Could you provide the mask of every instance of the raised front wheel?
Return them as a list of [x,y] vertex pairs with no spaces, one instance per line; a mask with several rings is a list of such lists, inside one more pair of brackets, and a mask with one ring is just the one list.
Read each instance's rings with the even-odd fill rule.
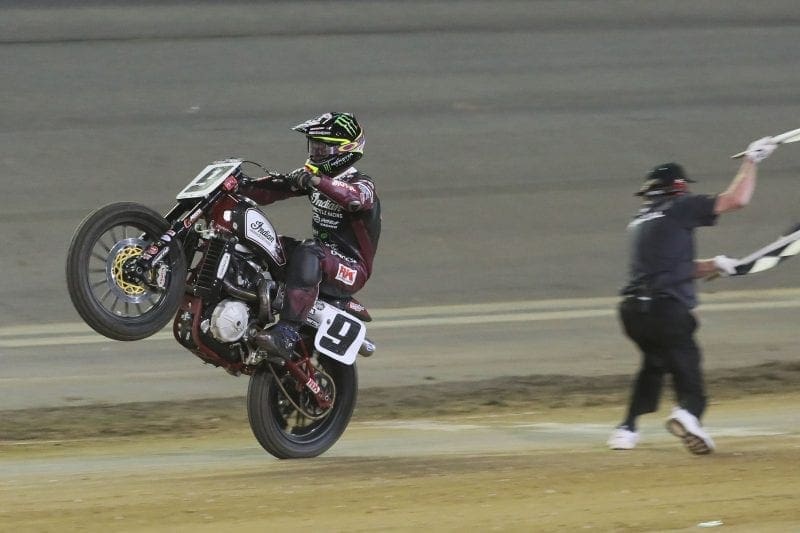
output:
[[168,222],[158,213],[142,205],[134,203],[118,203],[105,206],[88,215],[76,229],[67,254],[66,279],[70,297],[77,311],[87,324],[101,334],[112,339],[130,341],[148,337],[163,328],[175,315],[185,288],[186,274],[186,259],[179,243],[171,242],[169,252],[151,271],[139,276],[131,276],[129,266],[155,241],[169,228]]

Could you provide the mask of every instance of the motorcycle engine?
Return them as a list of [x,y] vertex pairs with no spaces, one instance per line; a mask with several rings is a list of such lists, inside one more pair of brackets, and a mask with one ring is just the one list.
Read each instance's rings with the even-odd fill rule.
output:
[[247,329],[249,321],[249,310],[247,305],[241,301],[229,299],[225,299],[218,303],[212,314],[209,326],[212,334],[219,341],[228,343],[237,341],[242,338]]

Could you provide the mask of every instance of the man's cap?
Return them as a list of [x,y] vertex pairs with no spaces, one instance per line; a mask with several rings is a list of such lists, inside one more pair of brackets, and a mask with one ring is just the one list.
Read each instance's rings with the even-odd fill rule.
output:
[[686,174],[682,166],[673,162],[657,165],[650,170],[646,176],[643,184],[639,191],[634,194],[637,196],[655,196],[682,192],[686,191],[685,183],[693,183],[696,181],[689,178]]

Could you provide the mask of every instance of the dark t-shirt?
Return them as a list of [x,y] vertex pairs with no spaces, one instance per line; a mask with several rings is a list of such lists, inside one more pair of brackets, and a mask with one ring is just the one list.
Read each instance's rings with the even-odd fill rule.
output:
[[629,224],[628,228],[632,237],[629,282],[622,290],[623,295],[645,293],[655,296],[667,296],[676,298],[692,309],[697,305],[694,278],[695,241],[693,229],[703,226],[713,226],[718,216],[714,212],[716,197],[707,195],[687,195],[672,197],[660,202],[644,206]]

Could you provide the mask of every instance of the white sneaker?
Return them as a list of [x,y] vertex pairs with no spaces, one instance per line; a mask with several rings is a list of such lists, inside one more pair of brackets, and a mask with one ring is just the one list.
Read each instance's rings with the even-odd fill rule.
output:
[[633,432],[623,428],[616,428],[612,433],[607,442],[610,449],[615,450],[629,450],[634,448],[638,442],[640,437],[638,432]]
[[666,423],[666,427],[669,432],[681,439],[686,447],[691,453],[701,455],[711,453],[716,448],[712,439],[701,426],[699,420],[693,415],[684,409],[680,408],[674,408]]

